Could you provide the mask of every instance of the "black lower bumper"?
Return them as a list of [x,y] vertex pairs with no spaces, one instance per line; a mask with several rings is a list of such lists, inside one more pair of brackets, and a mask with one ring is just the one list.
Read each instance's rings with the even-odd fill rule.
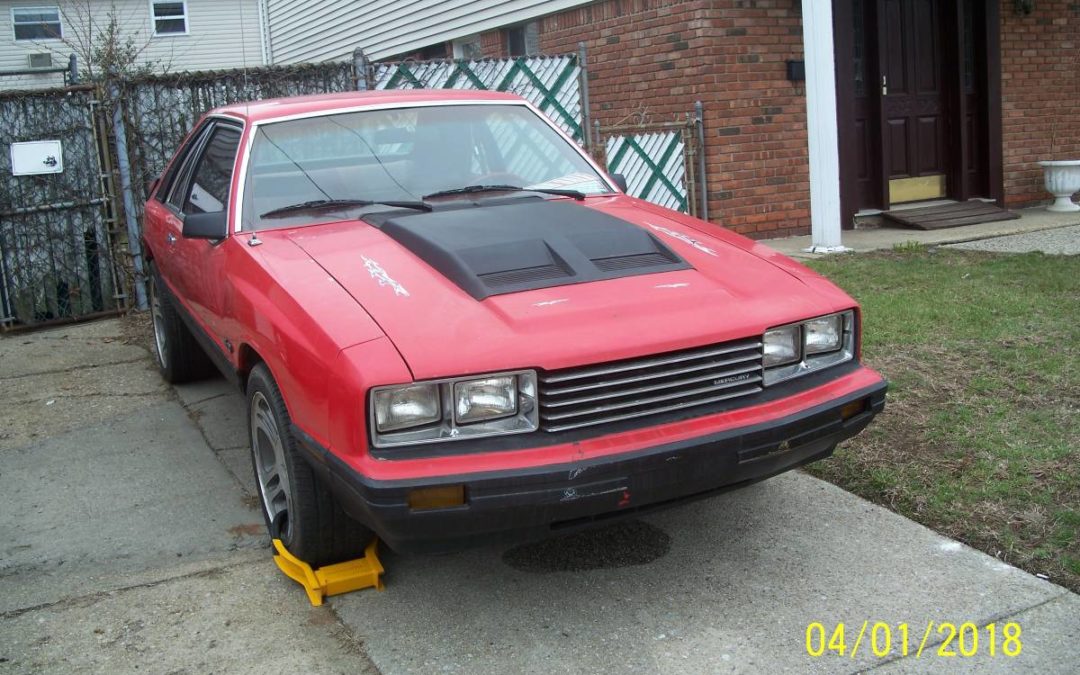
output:
[[[374,481],[362,476],[300,432],[297,436],[309,452],[316,470],[329,485],[349,515],[372,528],[387,545],[399,552],[447,552],[490,541],[518,541],[538,538],[739,488],[830,455],[838,443],[859,433],[884,406],[887,383],[883,383],[774,422],[750,426],[638,451],[575,463],[472,475],[401,481]],[[413,488],[464,483],[467,500],[464,506],[416,511],[409,508],[406,497]],[[840,411],[846,404],[865,399],[864,409],[845,420]]]

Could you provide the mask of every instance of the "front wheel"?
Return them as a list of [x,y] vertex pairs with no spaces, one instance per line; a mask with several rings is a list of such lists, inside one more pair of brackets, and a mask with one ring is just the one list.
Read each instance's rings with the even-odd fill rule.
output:
[[163,292],[163,281],[155,264],[151,261],[149,279],[149,298],[153,328],[155,354],[160,373],[167,382],[177,384],[191,381],[207,376],[213,371],[213,367],[207,356],[184,323],[172,301]]
[[263,512],[268,528],[291,553],[312,566],[317,567],[362,557],[366,546],[373,536],[370,530],[346,515],[327,488],[319,482],[298,448],[291,430],[290,419],[279,390],[265,365],[258,364],[248,377],[247,396],[249,429],[253,466]]

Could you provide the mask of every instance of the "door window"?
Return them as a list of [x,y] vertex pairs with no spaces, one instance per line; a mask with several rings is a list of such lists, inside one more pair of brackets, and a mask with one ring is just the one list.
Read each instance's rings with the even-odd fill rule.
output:
[[231,125],[219,124],[213,130],[194,168],[184,201],[182,210],[184,214],[196,213],[219,212],[225,210],[227,205],[233,170],[240,139],[240,131]]
[[178,211],[186,176],[190,175],[191,169],[197,150],[201,144],[211,123],[207,121],[192,134],[187,143],[177,152],[175,160],[170,164],[163,176],[155,196],[162,203],[172,205]]

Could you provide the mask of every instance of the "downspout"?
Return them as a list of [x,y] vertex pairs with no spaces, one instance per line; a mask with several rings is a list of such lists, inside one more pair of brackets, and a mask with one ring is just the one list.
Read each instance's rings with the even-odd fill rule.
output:
[[695,125],[698,149],[698,174],[700,209],[699,219],[709,221],[708,208],[708,183],[706,173],[705,141],[703,123],[703,104],[699,99],[694,105]]
[[257,4],[260,33],[260,43],[264,67],[265,66],[273,65],[273,58],[269,18],[268,0],[258,0]]
[[589,79],[587,67],[587,56],[586,43],[582,41],[578,43],[579,86],[581,97],[582,114],[581,133],[583,146],[588,151],[592,149],[590,129],[590,122]]

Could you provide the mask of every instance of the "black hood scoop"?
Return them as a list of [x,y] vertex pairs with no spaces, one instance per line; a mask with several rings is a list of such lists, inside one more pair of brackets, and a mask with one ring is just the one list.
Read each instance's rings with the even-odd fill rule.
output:
[[379,226],[383,232],[400,243],[478,300],[495,295],[644,274],[692,268],[689,264],[651,234],[634,224],[593,209],[568,201],[527,199],[498,204],[399,215],[385,220]]

